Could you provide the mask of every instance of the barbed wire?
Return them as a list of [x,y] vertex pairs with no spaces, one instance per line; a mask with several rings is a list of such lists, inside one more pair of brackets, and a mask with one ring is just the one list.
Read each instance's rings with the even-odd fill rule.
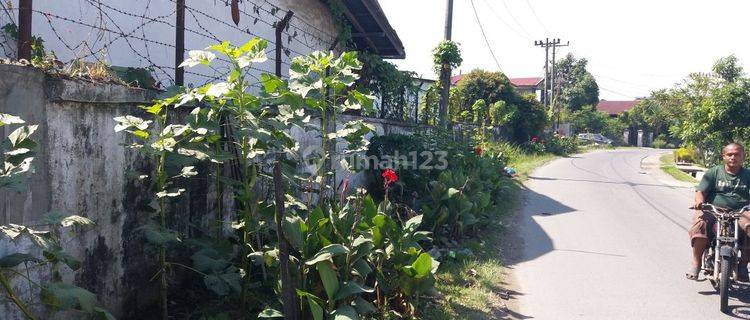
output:
[[[176,29],[177,0],[169,0],[164,7],[151,0],[135,1],[142,5],[121,5],[117,0],[84,0],[79,2],[81,15],[70,15],[67,10],[55,10],[55,6],[40,4],[32,9],[33,19],[47,22],[43,28],[35,27],[35,36],[46,36],[44,48],[70,60],[65,62],[93,60],[110,65],[120,65],[150,70],[155,80],[163,86],[174,84],[175,66],[171,65],[177,49],[173,39],[164,37],[164,31]],[[231,19],[219,15],[205,3],[185,5],[186,24],[184,28],[188,44],[183,50],[184,57],[190,49],[196,49],[189,43],[217,43],[225,39],[245,35],[252,37],[264,38],[270,44],[267,52],[270,62],[250,66],[246,71],[246,78],[252,81],[251,87],[260,88],[260,73],[273,73],[273,55],[277,49],[274,35],[277,24],[288,12],[272,0],[240,0],[239,12],[242,23],[234,24]],[[303,56],[317,50],[328,51],[337,41],[337,33],[325,30],[324,24],[306,20],[304,12],[293,16],[282,33],[282,46],[281,64],[286,68],[290,67],[292,55]],[[197,86],[225,79],[231,71],[229,59],[219,57],[209,67],[185,68],[185,74],[191,84]],[[386,118],[412,118],[417,107],[415,97],[404,97],[405,105],[383,113]],[[0,30],[0,46],[7,57],[15,58],[16,39]],[[4,1],[0,1],[0,21],[16,22],[19,8],[14,8]],[[230,1],[222,0],[215,6],[230,6]],[[390,110],[394,106],[382,106]],[[42,35],[37,33],[46,29]]]

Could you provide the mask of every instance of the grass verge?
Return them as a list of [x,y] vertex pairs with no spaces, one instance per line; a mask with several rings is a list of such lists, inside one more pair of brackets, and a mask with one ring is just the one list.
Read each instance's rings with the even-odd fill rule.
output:
[[675,166],[674,161],[674,156],[670,153],[661,156],[660,159],[661,164],[660,165],[661,170],[668,174],[674,178],[680,181],[692,183],[697,183],[697,180],[690,175],[682,171]]
[[472,254],[465,258],[448,259],[442,262],[437,274],[436,289],[441,293],[443,297],[426,300],[421,311],[421,319],[445,320],[452,319],[472,319],[477,320],[506,318],[507,314],[501,296],[507,285],[504,278],[505,270],[500,256],[501,234],[507,230],[503,217],[517,209],[522,188],[521,182],[526,180],[530,171],[556,158],[556,156],[549,154],[538,155],[520,154],[511,159],[509,166],[514,167],[519,175],[518,180],[511,180],[507,194],[508,201],[494,213],[496,219],[489,219],[493,221],[479,231],[479,237],[461,241],[461,247],[470,250]]

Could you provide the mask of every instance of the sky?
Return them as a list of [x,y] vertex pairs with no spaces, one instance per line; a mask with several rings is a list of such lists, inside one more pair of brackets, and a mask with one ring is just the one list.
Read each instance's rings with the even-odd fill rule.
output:
[[[625,1],[597,0],[473,0],[476,16],[472,7],[472,0],[454,0],[452,39],[459,43],[464,62],[453,74],[466,73],[476,68],[502,71],[510,78],[544,76],[544,48],[534,46],[534,40],[560,38],[562,43],[571,42],[568,47],[558,48],[557,59],[569,53],[588,59],[588,70],[594,75],[600,88],[600,99],[613,100],[628,100],[647,96],[654,90],[673,87],[692,72],[709,72],[715,60],[734,53],[744,67],[750,60],[750,41],[746,41],[749,29],[750,1],[742,0],[697,1],[691,0],[633,0]],[[426,78],[435,79],[436,75],[432,70],[432,50],[444,37],[446,0],[379,0],[380,5],[405,46],[406,60],[392,60],[400,69],[414,71]],[[478,17],[497,60],[496,64],[481,32]]]

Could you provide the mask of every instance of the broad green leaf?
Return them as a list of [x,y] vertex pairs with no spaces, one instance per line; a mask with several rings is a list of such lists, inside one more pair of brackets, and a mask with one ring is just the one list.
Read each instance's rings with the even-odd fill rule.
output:
[[204,248],[194,253],[191,257],[192,262],[195,269],[204,273],[214,273],[219,272],[226,269],[230,264],[230,262],[223,258],[221,254],[214,249],[210,248]]
[[422,278],[427,276],[431,274],[432,268],[432,264],[433,260],[428,253],[421,253],[411,266],[415,272],[415,278]]
[[359,259],[354,262],[354,264],[352,268],[352,273],[359,276],[363,278],[365,277],[373,271],[368,262],[364,259]]
[[446,199],[451,198],[458,194],[460,194],[460,191],[454,188],[449,188],[448,193],[447,191],[447,196],[443,198]]
[[310,309],[312,315],[314,320],[322,320],[324,319],[324,315],[322,307],[311,297],[307,295],[307,299]]
[[341,300],[346,298],[354,294],[365,293],[370,293],[375,290],[371,288],[366,288],[357,283],[353,281],[345,282],[344,281],[343,285],[335,295],[334,300]]
[[68,310],[72,309],[79,310],[93,314],[96,302],[96,296],[87,290],[70,284],[58,282],[54,282],[52,283],[47,283],[42,285],[41,298],[41,302],[59,310]]
[[282,318],[285,316],[279,311],[274,309],[268,308],[264,310],[258,315],[258,318]]
[[332,312],[333,320],[358,320],[359,318],[357,312],[353,307],[346,305],[345,305],[338,308],[334,311]]
[[116,320],[116,318],[106,310],[102,308],[98,307],[94,307],[93,313],[96,317],[97,319],[102,320]]
[[72,270],[77,270],[81,268],[81,262],[77,259],[64,251],[62,247],[56,244],[47,248],[43,251],[43,255],[49,262],[56,263],[60,262],[68,266]]
[[356,309],[358,314],[362,315],[366,315],[377,312],[377,308],[371,303],[365,300],[360,296],[359,296],[354,300],[353,305],[355,309]]
[[340,244],[331,244],[321,249],[312,259],[305,262],[308,265],[313,265],[319,262],[329,260],[336,255],[349,253],[349,249]]
[[138,229],[144,232],[144,236],[148,242],[157,245],[164,245],[166,244],[180,242],[181,240],[178,235],[175,231],[163,228],[158,225],[154,223],[150,223],[138,228]]
[[303,237],[302,232],[302,220],[297,216],[286,216],[283,225],[284,235],[289,242],[295,249],[300,250],[304,245]]
[[374,202],[374,201],[371,196],[367,195],[364,199],[363,202],[364,208],[363,213],[365,218],[366,216],[367,220],[368,221],[372,221],[372,220],[377,214],[377,207]]
[[14,254],[7,255],[3,257],[0,257],[0,268],[11,268],[25,262],[32,262],[37,263],[42,261],[31,255],[23,253],[12,253]]
[[316,267],[318,271],[325,290],[327,295],[329,299],[332,299],[339,290],[339,284],[338,277],[336,272],[333,268],[333,263],[326,261],[317,264]]
[[418,229],[418,228],[422,222],[423,215],[418,215],[414,217],[413,217],[407,221],[404,225],[404,229],[408,232],[412,232]]
[[111,313],[103,308],[98,307],[94,307],[94,315],[97,319],[102,320],[118,320]]
[[7,137],[11,144],[11,148],[26,148],[31,149],[36,145],[33,141],[29,139],[32,134],[38,129],[38,125],[32,125],[20,127],[16,129],[12,132]]

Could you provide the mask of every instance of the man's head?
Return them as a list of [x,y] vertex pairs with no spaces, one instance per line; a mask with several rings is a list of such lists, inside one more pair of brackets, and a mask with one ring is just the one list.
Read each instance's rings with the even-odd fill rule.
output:
[[726,166],[731,169],[738,169],[742,166],[745,156],[745,150],[743,145],[738,143],[730,143],[723,148],[722,153],[723,160]]

